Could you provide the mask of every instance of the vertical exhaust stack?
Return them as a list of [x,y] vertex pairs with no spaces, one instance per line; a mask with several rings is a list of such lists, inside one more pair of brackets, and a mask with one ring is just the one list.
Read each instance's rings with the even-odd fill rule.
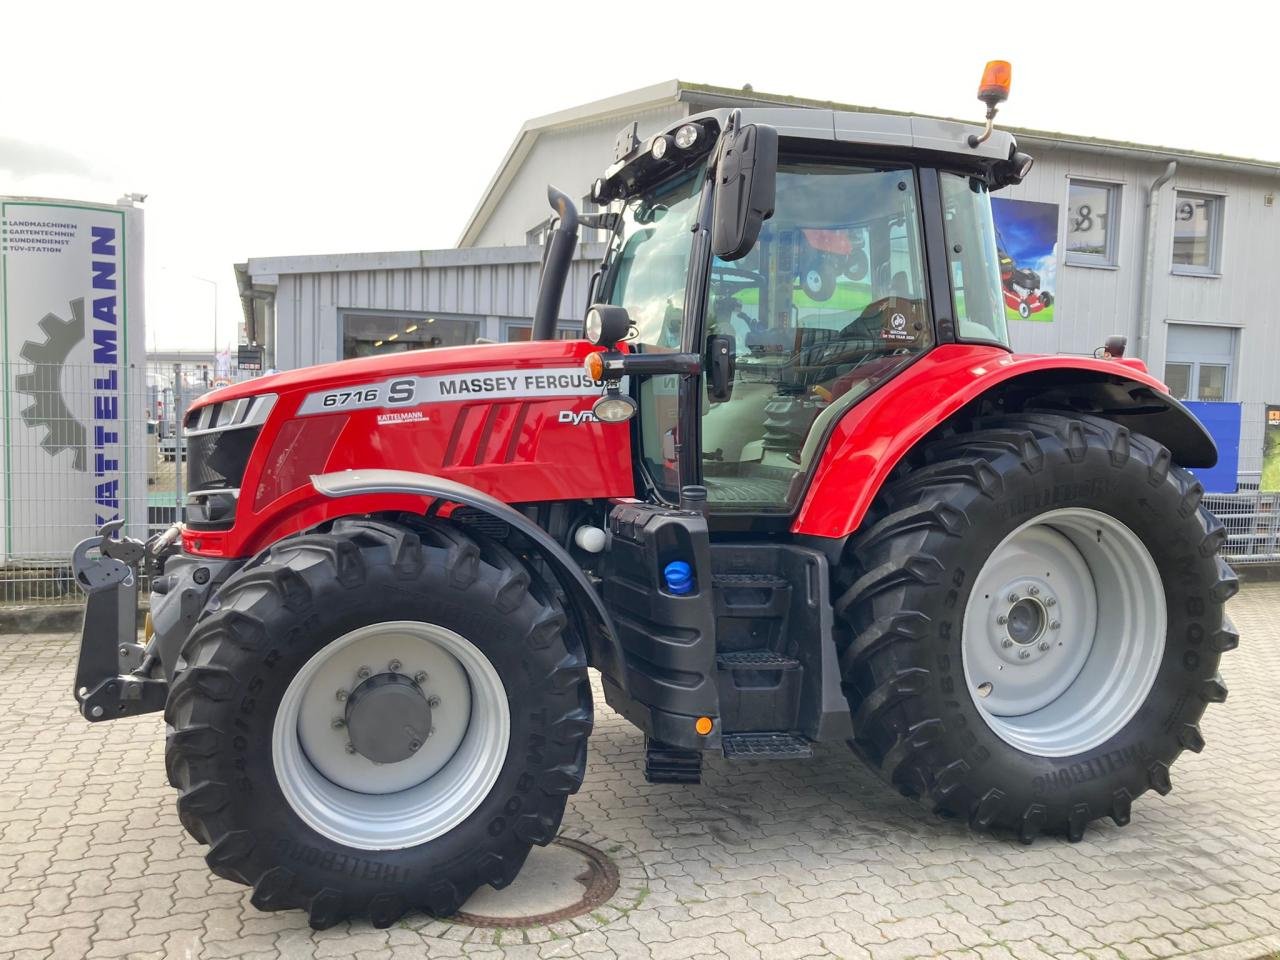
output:
[[571,199],[561,191],[548,185],[548,201],[558,217],[558,223],[548,238],[544,255],[537,302],[534,315],[531,336],[534,341],[555,339],[558,316],[563,293],[577,242],[578,232],[578,213]]

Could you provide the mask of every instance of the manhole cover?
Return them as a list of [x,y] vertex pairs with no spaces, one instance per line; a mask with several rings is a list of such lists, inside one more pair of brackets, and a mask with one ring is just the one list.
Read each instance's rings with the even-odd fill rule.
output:
[[619,889],[619,871],[608,857],[593,846],[562,836],[545,847],[534,847],[515,881],[500,891],[485,885],[471,897],[453,920],[479,927],[526,927],[541,926],[585,914],[606,901]]

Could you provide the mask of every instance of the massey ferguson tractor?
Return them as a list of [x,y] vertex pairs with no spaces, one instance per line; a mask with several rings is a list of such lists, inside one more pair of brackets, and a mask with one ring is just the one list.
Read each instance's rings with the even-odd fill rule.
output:
[[[1098,817],[1125,825],[1139,796],[1171,790],[1170,768],[1184,750],[1202,750],[1201,713],[1226,697],[1218,657],[1238,643],[1223,608],[1238,582],[1217,553],[1225,537],[1188,468],[1213,466],[1217,450],[1203,427],[1137,359],[1015,355],[1010,348],[989,195],[1024,178],[1032,162],[992,120],[1008,88],[1008,64],[993,63],[983,81],[986,127],[933,119],[798,108],[720,109],[688,117],[642,141],[630,127],[591,194],[603,212],[579,216],[564,193],[549,191],[559,221],[548,237],[532,342],[476,345],[374,356],[261,377],[205,394],[185,414],[190,497],[184,521],[144,545],[105,529],[78,548],[74,566],[88,597],[75,694],[90,722],[164,710],[167,769],[182,820],[216,874],[250,886],[259,909],[304,908],[317,929],[354,916],[386,927],[410,909],[450,915],[482,884],[509,885],[534,844],[549,843],[584,776],[595,707],[587,668],[598,670],[605,702],[642,731],[648,781],[697,784],[707,753],[729,762],[800,761],[819,743],[845,743],[891,787],[942,815],[1031,841],[1042,832],[1079,840]],[[554,340],[555,322],[579,224],[610,233],[579,341]],[[140,640],[133,627],[135,584],[150,580],[149,617]]]

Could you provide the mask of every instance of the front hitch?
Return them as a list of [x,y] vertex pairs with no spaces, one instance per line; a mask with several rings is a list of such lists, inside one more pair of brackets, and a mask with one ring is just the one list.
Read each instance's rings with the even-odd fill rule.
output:
[[74,689],[81,714],[92,722],[163,710],[168,684],[149,676],[156,661],[137,640],[136,620],[139,573],[147,559],[159,552],[153,548],[173,533],[172,529],[148,544],[126,537],[114,539],[124,521],[113,521],[103,525],[95,536],[82,541],[74,549],[71,561],[76,582],[87,596]]

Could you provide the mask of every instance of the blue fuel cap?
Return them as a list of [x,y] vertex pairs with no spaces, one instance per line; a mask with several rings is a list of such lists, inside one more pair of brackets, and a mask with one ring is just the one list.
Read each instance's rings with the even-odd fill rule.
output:
[[667,588],[670,593],[677,595],[686,595],[692,592],[694,587],[693,574],[690,564],[684,561],[673,561],[664,566],[663,573]]

